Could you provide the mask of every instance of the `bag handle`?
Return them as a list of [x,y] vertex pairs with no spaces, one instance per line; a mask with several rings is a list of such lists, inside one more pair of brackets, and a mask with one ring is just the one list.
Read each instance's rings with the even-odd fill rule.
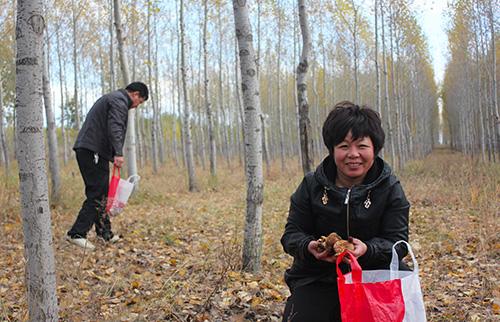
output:
[[136,183],[140,181],[141,177],[139,175],[135,174],[133,175],[132,175],[126,180],[129,182],[135,185]]
[[118,172],[118,177],[121,177],[120,170],[120,168],[113,164],[113,171],[112,176],[115,176],[116,169]]
[[414,272],[418,272],[418,264],[415,257],[411,247],[409,243],[403,240],[400,240],[395,243],[392,248],[392,258],[390,266],[391,278],[392,279],[396,277],[396,272],[399,271],[399,257],[396,251],[395,247],[399,244],[401,243],[406,245],[408,249],[408,251],[411,256],[413,262]]
[[350,261],[351,272],[352,278],[353,283],[361,283],[362,281],[362,269],[357,260],[355,256],[350,252],[346,250],[339,255],[337,256],[336,263],[337,276],[340,280],[341,282],[345,282],[345,278],[339,267],[340,262],[341,263],[345,256],[349,257]]

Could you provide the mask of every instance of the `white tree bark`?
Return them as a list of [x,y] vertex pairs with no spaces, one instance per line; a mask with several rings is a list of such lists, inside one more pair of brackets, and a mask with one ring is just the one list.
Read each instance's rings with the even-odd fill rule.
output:
[[77,9],[75,4],[75,0],[72,0],[72,22],[73,52],[73,56],[74,90],[74,101],[76,129],[79,130],[81,125],[80,114],[79,98],[78,83],[78,79],[79,75],[78,71],[77,40],[77,25],[79,13],[76,12]]
[[312,169],[313,158],[312,153],[312,134],[309,116],[309,106],[307,98],[307,89],[306,76],[309,64],[308,60],[311,47],[311,39],[308,24],[305,0],[298,0],[298,11],[303,43],[302,51],[300,61],[297,67],[297,85],[297,97],[299,109],[299,122],[300,138],[302,161],[302,166],[304,174],[309,173]]
[[5,174],[9,174],[10,162],[8,155],[8,149],[5,134],[4,122],[3,111],[3,100],[2,81],[0,78],[0,145],[3,157],[4,162]]
[[[153,30],[155,46],[154,47],[154,71],[155,77],[154,86],[153,95],[155,99],[157,116],[156,121],[156,129],[157,133],[156,137],[158,142],[158,153],[159,161],[161,165],[165,163],[164,139],[162,122],[161,118],[162,112],[162,100],[160,86],[160,70],[159,72],[160,61],[158,55],[159,50],[158,49],[159,45],[158,44],[158,7],[154,7],[153,12]],[[153,83],[150,83],[150,87],[153,88]]]
[[[136,109],[129,109],[128,113],[127,130],[125,144],[125,156],[128,176],[137,175],[138,173],[137,165],[136,142],[136,132],[135,121]],[[124,50],[124,44],[125,42],[123,34],[121,19],[121,5],[120,0],[114,0],[114,14],[116,31],[116,35],[118,43],[118,49],[120,64],[124,87],[130,83],[128,63]],[[136,180],[136,189],[138,189]]]
[[43,35],[45,27],[45,20],[42,14],[42,0],[18,0],[17,7],[16,42],[17,49],[16,60],[16,104],[17,116],[19,181],[26,261],[26,280],[29,316],[30,321],[58,321],[58,309],[56,293],[56,283],[55,264],[52,238],[47,177],[45,166],[45,154],[43,133],[42,90],[43,44]]
[[208,65],[207,60],[208,54],[207,43],[208,31],[207,33],[208,11],[207,0],[204,0],[203,6],[204,6],[203,38],[203,52],[204,74],[204,91],[205,107],[207,115],[207,121],[209,144],[209,153],[210,173],[212,177],[215,177],[217,173],[216,162],[217,161],[216,154],[216,148],[214,132],[213,123],[213,116],[212,109],[210,103],[208,88],[209,83],[208,74]]
[[381,119],[382,117],[381,104],[381,96],[380,75],[379,60],[378,55],[379,57],[378,24],[378,0],[375,0],[374,4],[375,26],[375,54],[374,61],[375,65],[376,81],[376,110],[380,115]]
[[114,53],[114,47],[113,38],[114,34],[113,29],[114,14],[113,5],[114,0],[109,0],[109,33],[110,37],[109,48],[109,62],[110,66],[109,71],[110,88],[109,91],[111,91],[115,90],[115,79],[116,79],[115,75],[114,58],[115,58]]
[[385,27],[384,14],[383,1],[381,0],[380,3],[381,25],[381,32],[382,50],[383,70],[385,90],[384,93],[384,101],[386,109],[386,130],[388,135],[388,139],[390,148],[391,158],[391,164],[394,165],[396,161],[394,139],[392,131],[391,112],[391,106],[389,96],[389,84],[387,66],[386,56],[385,37]]
[[198,191],[195,175],[191,130],[191,109],[189,103],[186,82],[186,69],[185,58],[184,17],[183,0],[180,0],[180,32],[181,40],[180,38],[181,52],[181,73],[183,97],[184,107],[183,120],[184,145],[186,165],[188,173],[188,180],[189,192]]
[[65,92],[63,84],[64,77],[63,76],[63,70],[62,55],[60,47],[60,26],[57,26],[56,35],[56,42],[59,72],[59,89],[60,93],[61,115],[61,132],[63,143],[63,161],[65,166],[68,162],[68,143],[66,130],[65,119],[65,105],[64,94]]
[[262,219],[263,187],[262,144],[260,119],[261,113],[258,86],[258,79],[256,73],[255,55],[252,42],[253,38],[249,17],[247,1],[233,0],[234,19],[236,36],[238,40],[242,82],[242,90],[245,116],[244,135],[245,143],[245,166],[247,182],[247,200],[243,252],[243,270],[251,272],[259,272],[261,267],[262,241]]
[[51,198],[52,202],[57,202],[60,196],[60,171],[58,155],[58,148],[55,117],[52,107],[50,80],[48,72],[49,66],[47,52],[50,50],[47,44],[47,51],[44,51],[43,64],[43,95],[45,108],[47,127],[47,134],[49,149],[49,171],[50,169],[52,187],[51,192]]
[[495,36],[496,38],[495,24],[492,0],[488,0],[488,18],[490,27],[491,41],[491,56],[492,60],[491,64],[492,74],[492,102],[494,114],[495,126],[496,139],[497,151],[500,151],[500,114],[498,104],[497,68],[496,45]]
[[[152,106],[153,112],[151,131],[152,154],[153,168],[153,173],[157,174],[158,170],[158,127],[157,120],[158,122],[157,109],[157,103],[154,95],[151,95],[150,101]],[[152,71],[151,40],[151,26],[150,19],[151,21],[152,10],[151,5],[152,5],[151,1],[147,1],[147,20],[146,24],[147,40],[147,55],[148,65],[147,63],[148,71],[148,81],[152,87],[153,81]]]
[[276,74],[277,80],[277,101],[279,129],[279,141],[280,149],[281,167],[281,171],[284,173],[286,169],[285,160],[284,128],[282,100],[281,99],[281,54],[282,32],[283,26],[282,17],[283,13],[280,5],[280,1],[278,1],[276,5],[277,7],[276,9],[278,17],[277,26],[278,30],[277,55],[277,70]]

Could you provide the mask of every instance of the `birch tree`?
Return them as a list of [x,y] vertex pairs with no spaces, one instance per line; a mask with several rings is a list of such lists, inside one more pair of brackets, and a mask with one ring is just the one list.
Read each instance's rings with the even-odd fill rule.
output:
[[496,35],[494,14],[492,0],[488,0],[488,20],[490,28],[491,40],[491,52],[492,88],[492,97],[493,117],[495,125],[494,128],[496,135],[497,151],[500,151],[500,115],[498,103],[497,68],[497,54],[496,41],[495,39]]
[[299,120],[300,140],[302,160],[302,168],[305,175],[312,170],[313,159],[312,154],[312,135],[309,114],[309,106],[307,96],[307,89],[306,76],[309,64],[309,53],[311,46],[311,39],[309,31],[306,6],[304,0],[298,0],[298,8],[300,27],[302,35],[303,44],[302,51],[296,73],[297,84],[296,82],[297,92],[297,97],[299,109]]
[[374,59],[376,78],[376,110],[380,115],[382,119],[381,104],[381,87],[380,80],[379,55],[379,38],[378,33],[379,35],[378,28],[378,0],[374,0],[374,25],[375,36],[374,34],[375,40],[375,55]]
[[[152,150],[153,172],[155,175],[158,171],[158,150],[158,130],[157,101],[155,95],[149,95],[152,97],[150,99],[153,111],[151,126],[151,136]],[[153,13],[153,10],[151,1],[147,1],[147,20],[146,24],[147,42],[147,52],[148,80],[151,87],[153,84],[152,68],[151,41],[151,17]]]
[[63,162],[65,166],[68,162],[69,157],[68,154],[68,142],[66,130],[65,119],[65,105],[64,94],[65,92],[63,84],[64,79],[63,74],[63,66],[61,49],[60,40],[60,33],[61,27],[59,24],[56,28],[56,51],[58,60],[59,82],[60,100],[61,118],[60,116],[61,122],[61,132],[63,143],[62,145],[63,149]]
[[387,63],[387,61],[385,35],[384,9],[383,4],[384,0],[380,0],[381,27],[382,55],[383,66],[384,86],[385,89],[384,94],[384,101],[386,120],[386,130],[388,134],[388,138],[391,155],[391,163],[394,165],[396,158],[395,149],[394,138],[392,130],[391,113],[391,103],[389,97],[389,81]]
[[78,81],[79,76],[77,48],[77,25],[79,16],[82,10],[78,8],[78,12],[75,4],[75,0],[72,0],[72,24],[73,46],[73,60],[74,92],[74,96],[75,122],[76,129],[79,130],[81,125],[80,114],[79,100]]
[[208,34],[207,30],[208,18],[208,6],[207,4],[208,0],[204,0],[203,5],[204,10],[203,31],[203,48],[204,82],[204,94],[205,108],[207,116],[207,122],[209,145],[209,151],[210,173],[212,177],[216,177],[216,148],[214,132],[213,125],[213,117],[212,108],[210,104],[210,101],[208,89],[209,82],[208,73],[208,55],[207,42]]
[[184,148],[186,165],[188,173],[188,183],[189,191],[193,192],[198,190],[195,174],[191,130],[191,109],[189,103],[186,82],[187,73],[186,75],[185,48],[184,11],[183,0],[181,0],[179,12],[180,26],[181,66],[181,75],[183,98],[184,107],[183,118]]
[[277,79],[277,105],[278,111],[279,133],[279,143],[281,162],[281,171],[284,172],[286,167],[285,164],[284,131],[283,116],[283,110],[281,96],[281,42],[282,44],[283,15],[279,0],[277,1],[276,8],[276,13],[278,17],[277,26],[278,31],[277,52],[277,71],[276,75]]
[[[137,167],[136,138],[136,124],[135,119],[136,113],[136,109],[129,109],[128,113],[127,130],[125,144],[125,153],[128,176],[137,175],[138,173]],[[121,20],[121,5],[120,0],[114,0],[114,4],[113,6],[116,31],[116,35],[118,43],[118,49],[120,64],[124,87],[130,83],[128,62],[124,50],[124,44],[125,42],[123,34],[123,30]],[[138,181],[135,181],[136,186]],[[113,69],[113,66],[109,67]]]
[[243,98],[245,121],[244,127],[245,153],[245,170],[247,182],[247,200],[243,248],[243,270],[251,272],[259,272],[261,267],[262,241],[262,226],[263,182],[262,147],[260,116],[261,112],[260,108],[258,80],[256,72],[255,54],[252,41],[253,37],[249,16],[248,1],[233,0],[235,32],[238,43],[242,83],[241,89]]
[[5,172],[5,174],[9,174],[10,162],[8,155],[8,151],[6,139],[5,134],[4,121],[3,110],[4,112],[3,99],[2,79],[0,77],[0,141],[1,149],[3,156]]
[[52,187],[51,192],[51,198],[53,202],[57,202],[60,196],[60,170],[58,156],[58,149],[55,118],[52,106],[51,91],[50,83],[48,56],[46,53],[49,49],[48,44],[49,43],[47,38],[47,51],[44,51],[43,64],[43,74],[42,78],[43,84],[43,94],[46,118],[47,126],[47,134],[49,149],[49,167],[51,178]]
[[30,321],[58,321],[58,310],[56,292],[56,281],[48,190],[47,176],[45,168],[45,154],[43,132],[42,93],[43,39],[45,27],[45,21],[42,10],[43,0],[17,0],[16,46],[16,104],[17,116],[19,180],[21,208],[23,225],[26,265],[25,269],[29,315]]

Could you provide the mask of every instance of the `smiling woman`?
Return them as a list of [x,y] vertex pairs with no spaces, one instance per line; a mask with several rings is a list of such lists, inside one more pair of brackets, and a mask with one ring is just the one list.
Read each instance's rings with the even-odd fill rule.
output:
[[[359,106],[345,100],[337,104],[326,118],[323,127],[323,139],[329,154],[313,173],[308,174],[292,196],[288,219],[281,242],[285,251],[294,257],[293,266],[285,272],[285,280],[292,292],[286,303],[283,321],[340,321],[340,307],[337,288],[335,263],[337,254],[319,246],[318,238],[335,233],[342,239],[351,242],[354,249],[350,250],[364,270],[387,269],[391,260],[392,246],[399,240],[408,241],[408,223],[409,205],[398,179],[393,175],[389,165],[377,156],[384,143],[385,136],[379,115],[371,108]],[[403,258],[408,251],[404,248],[396,247],[399,258]],[[407,267],[400,261],[400,269]]]

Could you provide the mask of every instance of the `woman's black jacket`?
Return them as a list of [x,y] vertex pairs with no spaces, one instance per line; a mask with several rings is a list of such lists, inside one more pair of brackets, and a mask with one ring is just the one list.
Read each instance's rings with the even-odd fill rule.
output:
[[78,135],[73,149],[86,149],[98,153],[100,157],[112,162],[115,156],[123,156],[123,148],[127,127],[128,115],[128,111],[132,104],[132,102],[126,90],[122,89],[112,92],[103,96],[97,100],[87,114],[85,121]]
[[[392,245],[399,240],[408,241],[408,225],[409,205],[399,181],[391,172],[390,166],[377,156],[372,167],[368,172],[362,184],[348,189],[335,186],[336,167],[331,157],[327,157],[314,172],[307,174],[291,198],[291,204],[285,230],[281,240],[285,252],[294,257],[293,266],[285,272],[285,279],[291,290],[295,288],[315,281],[336,282],[336,273],[335,264],[317,260],[307,249],[309,242],[336,231],[345,240],[349,235],[362,241],[367,245],[367,252],[357,260],[363,269],[388,269],[392,254]],[[398,258],[403,258],[407,252],[406,247],[397,245]],[[404,265],[400,264],[404,270]]]

